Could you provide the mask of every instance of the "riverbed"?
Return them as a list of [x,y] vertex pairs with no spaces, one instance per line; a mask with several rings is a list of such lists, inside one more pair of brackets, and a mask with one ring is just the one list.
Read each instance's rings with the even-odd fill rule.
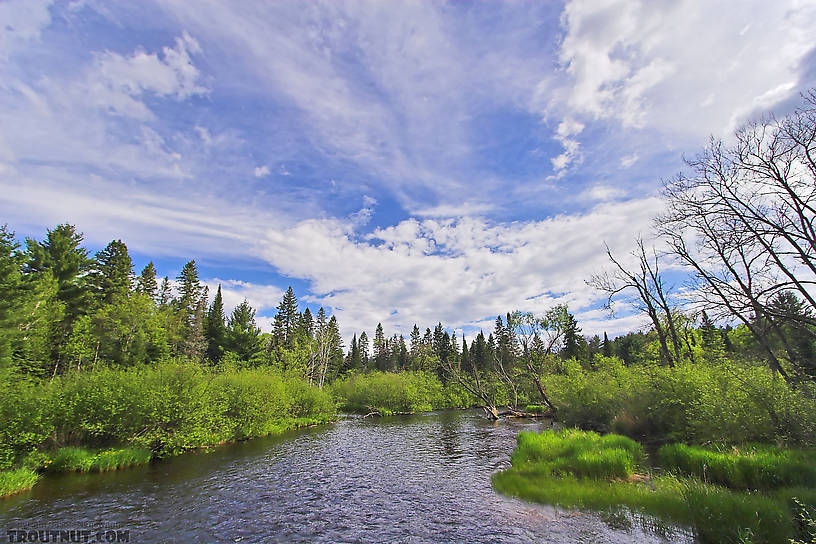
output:
[[488,421],[475,411],[447,411],[420,415],[383,418],[345,417],[336,423],[290,432],[283,435],[192,452],[146,466],[99,474],[65,474],[45,477],[29,492],[0,501],[0,526],[4,540],[8,530],[92,530],[91,536],[107,529],[128,531],[129,542],[345,542],[578,543],[689,542],[691,537],[631,516],[606,516],[527,503],[495,493],[490,484],[490,475],[509,466],[509,457],[519,430],[539,430],[547,423]]

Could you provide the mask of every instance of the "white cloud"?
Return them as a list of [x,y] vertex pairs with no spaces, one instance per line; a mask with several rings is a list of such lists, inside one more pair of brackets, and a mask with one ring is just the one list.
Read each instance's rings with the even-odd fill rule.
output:
[[270,173],[270,169],[265,165],[261,166],[258,166],[254,168],[254,175],[256,178],[260,178],[268,176]]
[[659,203],[655,198],[615,204],[604,204],[583,215],[562,216],[535,222],[493,224],[477,218],[406,220],[388,228],[376,230],[364,240],[353,239],[349,225],[339,220],[305,220],[287,229],[266,231],[259,247],[262,256],[286,275],[311,280],[309,301],[335,308],[344,331],[372,330],[379,321],[391,331],[406,333],[416,323],[424,327],[440,321],[453,328],[465,326],[479,316],[491,316],[511,310],[542,311],[556,303],[567,302],[576,310],[586,308],[598,300],[598,295],[583,282],[605,264],[603,240],[613,247],[627,249],[636,232],[647,230]]
[[41,32],[51,21],[49,10],[52,0],[10,0],[0,3],[0,69],[8,61],[10,56],[17,50],[39,39]]
[[258,313],[276,308],[283,296],[285,291],[274,285],[265,285],[231,279],[221,279],[216,277],[208,280],[204,283],[208,286],[211,301],[215,294],[220,283],[223,301],[227,317],[243,300],[247,300]]
[[811,1],[787,3],[756,0],[735,5],[731,3],[670,2],[571,0],[565,7],[562,18],[565,34],[559,54],[571,81],[561,92],[568,112],[617,120],[625,127],[648,127],[678,135],[688,135],[698,143],[709,134],[725,135],[755,109],[770,107],[793,94],[802,70],[801,63],[816,41],[816,28],[813,24],[815,4]]
[[620,166],[625,169],[630,167],[636,163],[639,159],[639,155],[636,153],[632,153],[621,157],[620,162]]

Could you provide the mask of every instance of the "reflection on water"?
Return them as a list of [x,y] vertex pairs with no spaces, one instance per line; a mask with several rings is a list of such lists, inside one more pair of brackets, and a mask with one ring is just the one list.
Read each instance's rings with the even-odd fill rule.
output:
[[538,423],[489,422],[475,412],[449,412],[379,419],[347,418],[338,423],[189,454],[144,467],[102,474],[69,474],[45,478],[30,492],[0,502],[0,529],[46,529],[117,528],[130,530],[130,542],[468,542],[657,542],[689,540],[686,535],[675,534],[646,521],[619,515],[599,515],[525,503],[496,494],[490,486],[490,474],[507,467],[518,430],[540,428]]

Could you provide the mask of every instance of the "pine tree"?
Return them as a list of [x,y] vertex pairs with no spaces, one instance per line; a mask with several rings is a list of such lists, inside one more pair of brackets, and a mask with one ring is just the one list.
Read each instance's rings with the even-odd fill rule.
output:
[[602,350],[602,355],[605,357],[612,357],[613,352],[611,343],[606,332],[604,332]]
[[194,310],[184,338],[183,347],[183,354],[195,361],[200,361],[203,357],[207,349],[207,342],[204,334],[205,328],[205,317],[206,299],[203,295],[199,299]]
[[360,335],[358,342],[358,348],[360,352],[361,367],[363,372],[367,372],[370,368],[369,341],[366,333],[363,331]]
[[263,343],[260,330],[255,321],[255,312],[246,299],[234,309],[230,317],[226,335],[228,349],[237,354],[240,359],[251,365],[258,365],[260,355],[263,353]]
[[162,281],[158,296],[158,301],[159,305],[163,307],[168,305],[172,299],[172,292],[168,276],[165,276]]
[[179,308],[187,313],[188,316],[192,316],[201,297],[203,288],[199,280],[195,261],[191,260],[185,264],[181,272],[177,278],[179,295],[178,304]]
[[224,352],[227,341],[227,329],[220,283],[207,315],[207,327],[206,331],[207,345],[207,358],[212,362],[219,362]]
[[137,292],[144,294],[155,302],[158,294],[158,285],[156,277],[156,270],[152,260],[143,269],[136,282],[136,288]]
[[383,371],[386,369],[388,356],[387,346],[382,325],[379,322],[376,328],[373,348],[374,364],[377,370]]
[[280,303],[277,307],[278,311],[275,317],[273,332],[273,337],[276,345],[285,349],[290,350],[294,347],[295,331],[298,325],[298,302],[291,286],[289,286]]
[[92,271],[89,275],[88,282],[99,304],[110,304],[115,299],[127,295],[131,288],[133,272],[133,265],[126,245],[120,240],[113,240],[103,249],[96,253]]
[[459,368],[464,368],[468,369],[470,364],[470,358],[468,350],[467,343],[466,339],[463,332],[462,343],[462,350]]
[[307,306],[304,311],[300,316],[298,325],[299,329],[299,333],[304,339],[308,340],[313,338],[314,332],[314,324],[312,315],[310,310]]
[[88,258],[87,250],[80,246],[83,240],[83,235],[76,232],[75,227],[68,224],[63,224],[47,232],[46,239],[40,243],[27,237],[26,242],[27,261],[25,272],[31,274],[51,274],[57,283],[57,297],[64,305],[63,332],[67,335],[71,323],[76,317],[85,313],[88,307],[89,292],[87,288],[87,273],[91,269],[92,260]]

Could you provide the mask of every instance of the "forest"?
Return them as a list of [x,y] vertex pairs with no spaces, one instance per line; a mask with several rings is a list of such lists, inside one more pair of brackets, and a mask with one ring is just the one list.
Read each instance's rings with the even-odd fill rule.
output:
[[[667,518],[703,526],[686,509],[703,494],[719,494],[714,508],[750,512],[733,522],[762,541],[773,541],[773,533],[816,537],[812,526],[816,479],[783,477],[786,470],[810,475],[816,438],[816,235],[816,94],[810,92],[791,116],[758,120],[739,129],[733,142],[714,141],[687,164],[687,172],[663,182],[663,210],[656,216],[653,237],[634,240],[632,253],[622,256],[606,248],[610,267],[585,281],[605,297],[610,312],[635,311],[648,318],[649,327],[616,337],[585,335],[567,305],[555,305],[542,315],[513,311],[497,314],[493,330],[479,332],[470,342],[439,323],[423,330],[415,324],[409,336],[387,335],[379,323],[371,336],[360,330],[345,347],[336,316],[302,307],[290,286],[278,306],[271,333],[262,333],[247,300],[226,315],[220,285],[212,294],[199,277],[195,261],[187,261],[177,278],[160,277],[152,261],[136,274],[125,242],[115,239],[93,255],[83,246],[83,235],[71,224],[57,225],[41,239],[18,240],[9,226],[0,227],[0,482],[0,495],[31,487],[40,473],[61,470],[103,470],[131,465],[192,449],[261,436],[333,419],[338,410],[378,416],[453,408],[480,407],[488,418],[546,416],[577,433],[534,439],[521,434],[511,470],[496,477],[496,488],[534,500],[576,506],[588,500],[563,491],[549,495],[541,490],[569,478],[631,479],[644,464],[642,446],[659,449],[663,466],[692,479],[661,483],[669,494],[688,498]],[[650,501],[620,498],[610,502],[650,510]],[[664,270],[684,270],[688,279],[678,286]],[[733,507],[759,497],[766,506]],[[751,475],[758,470],[777,474],[769,481]],[[596,432],[611,438],[611,446],[601,446]],[[586,492],[596,498],[604,493],[595,486]],[[782,515],[752,515],[770,509]],[[712,533],[709,542],[727,537]]]

